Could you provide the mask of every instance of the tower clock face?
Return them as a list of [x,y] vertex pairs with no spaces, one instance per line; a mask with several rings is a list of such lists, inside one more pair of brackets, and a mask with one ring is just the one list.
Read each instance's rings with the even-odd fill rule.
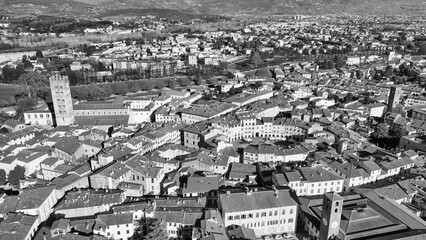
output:
[[328,222],[326,218],[323,218],[322,221],[325,226],[329,225],[328,224]]
[[338,223],[337,222],[333,222],[331,225],[332,228],[337,228],[338,227]]

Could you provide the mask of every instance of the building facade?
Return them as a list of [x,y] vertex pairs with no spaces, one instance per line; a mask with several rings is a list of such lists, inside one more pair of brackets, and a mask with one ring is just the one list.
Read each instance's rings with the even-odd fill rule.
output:
[[55,73],[49,78],[53,104],[54,108],[56,123],[57,126],[68,126],[74,123],[74,119],[73,106],[72,102],[70,86],[68,76],[63,76],[58,73]]

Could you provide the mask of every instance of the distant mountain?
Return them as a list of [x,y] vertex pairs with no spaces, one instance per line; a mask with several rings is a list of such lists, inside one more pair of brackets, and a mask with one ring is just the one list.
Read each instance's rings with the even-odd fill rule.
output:
[[199,13],[222,14],[232,15],[237,14],[284,14],[288,13],[293,14],[311,14],[344,13],[367,14],[424,14],[426,11],[426,0],[143,0],[145,1],[137,0],[74,0],[87,3],[96,2],[102,4],[118,3],[135,6],[135,7],[162,8],[191,11]]
[[395,14],[424,15],[426,12],[426,0],[3,0],[4,4],[9,5],[19,3],[25,3],[41,5],[52,7],[53,5],[57,7],[66,2],[69,6],[77,6],[80,4],[85,7],[90,6],[99,8],[106,12],[113,10],[134,8],[132,9],[156,9],[160,8],[177,10],[185,13],[210,14],[215,14],[235,16],[237,14],[252,14],[256,15],[279,14],[329,14],[340,13],[361,14],[372,15],[370,14],[391,15]]

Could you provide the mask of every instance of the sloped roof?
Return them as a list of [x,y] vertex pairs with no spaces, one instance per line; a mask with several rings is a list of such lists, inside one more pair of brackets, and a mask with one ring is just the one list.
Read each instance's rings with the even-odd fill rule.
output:
[[29,233],[32,227],[37,220],[37,216],[32,216],[24,214],[18,213],[8,213],[6,217],[0,224],[0,240],[19,240],[24,239]]
[[221,201],[222,209],[227,212],[237,212],[255,210],[274,208],[281,207],[293,206],[297,206],[297,203],[290,194],[290,189],[280,189],[276,191],[267,189],[263,189],[247,193],[243,191],[241,192],[221,193],[219,196],[219,200]]
[[219,187],[220,176],[218,175],[204,177],[196,175],[192,175],[194,176],[189,177],[187,181],[187,185],[186,188],[182,189],[182,193],[184,194],[189,193],[204,193],[208,192],[212,190],[217,190]]
[[17,206],[17,210],[34,209],[36,209],[40,207],[44,202],[51,194],[51,193],[56,190],[54,186],[42,186],[44,187],[28,188],[23,190],[19,196],[19,201]]
[[120,225],[125,224],[133,224],[133,213],[119,213],[117,214],[108,214],[98,215],[94,227],[94,229],[98,229],[101,227],[105,228],[108,226]]

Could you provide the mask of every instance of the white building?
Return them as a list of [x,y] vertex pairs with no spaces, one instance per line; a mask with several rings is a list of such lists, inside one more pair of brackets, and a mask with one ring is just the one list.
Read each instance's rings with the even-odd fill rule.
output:
[[225,191],[219,194],[219,208],[221,212],[225,227],[232,225],[237,225],[253,229],[257,237],[268,235],[295,232],[296,228],[298,205],[296,201],[290,194],[290,190],[286,189],[249,188],[243,190],[239,188]]
[[133,215],[132,213],[120,213],[116,214],[107,214],[97,215],[96,222],[93,229],[93,233],[96,234],[107,237],[108,239],[121,240],[126,239],[130,239],[133,235],[135,229]]
[[52,126],[53,124],[53,118],[52,113],[47,109],[43,109],[45,110],[31,110],[24,112],[24,116],[25,124],[39,126]]
[[321,167],[305,167],[298,170],[290,172],[286,172],[277,174],[273,177],[274,184],[278,186],[283,185],[280,180],[280,177],[285,177],[286,184],[296,191],[297,196],[307,196],[322,195],[327,192],[343,192],[344,179],[336,174],[330,171],[326,170]]

